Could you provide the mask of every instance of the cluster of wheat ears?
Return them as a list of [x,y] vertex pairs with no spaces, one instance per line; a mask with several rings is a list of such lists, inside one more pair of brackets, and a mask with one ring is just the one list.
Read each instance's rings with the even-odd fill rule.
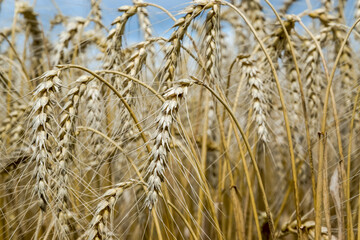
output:
[[[0,235],[0,239],[227,239],[360,239],[359,150],[360,143],[359,76],[359,52],[360,28],[360,1],[332,0],[300,1],[306,8],[298,15],[288,13],[298,2],[294,0],[285,0],[281,8],[275,9],[269,0],[196,0],[187,2],[182,10],[174,14],[157,4],[134,0],[132,5],[118,6],[118,15],[109,27],[103,23],[101,1],[89,0],[91,10],[86,18],[64,16],[60,10],[50,23],[51,29],[46,33],[33,5],[24,1],[16,1],[12,23],[0,30]],[[162,37],[154,34],[154,22],[150,13],[163,14],[173,21],[173,26]],[[135,30],[142,34],[136,43],[129,43],[125,37]],[[54,28],[63,30],[54,36]]]

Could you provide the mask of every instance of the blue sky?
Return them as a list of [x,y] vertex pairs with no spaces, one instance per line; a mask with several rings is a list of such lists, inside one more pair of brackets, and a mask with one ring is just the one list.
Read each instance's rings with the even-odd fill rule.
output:
[[[79,16],[86,17],[90,10],[90,0],[36,0],[35,11],[39,14],[39,18],[46,33],[50,27],[49,22],[55,15],[57,11],[53,3],[54,1],[61,10],[64,15],[69,16]],[[150,19],[153,26],[155,36],[163,36],[170,28],[173,22],[166,14],[155,8],[149,6]],[[103,11],[103,21],[106,26],[110,28],[110,23],[120,14],[117,10],[118,7],[132,4],[132,0],[102,0],[101,6]],[[14,11],[15,0],[4,0],[1,6],[0,17],[0,29],[11,25]],[[180,10],[191,3],[191,0],[148,0],[146,1],[155,3],[164,7],[175,15],[175,16],[179,14]],[[296,4],[293,5],[290,12],[296,14],[306,10],[306,1],[311,2],[313,8],[318,8],[320,4],[321,0],[298,0]],[[137,38],[141,36],[141,33],[137,24],[137,19],[133,18],[127,26],[127,30],[130,34],[131,38]],[[346,13],[348,24],[353,23],[354,4],[355,0],[348,0]],[[271,0],[272,4],[277,8],[279,8],[284,0]],[[269,8],[265,8],[265,14],[272,17],[273,15]],[[34,0],[25,0],[32,4],[33,4]],[[62,29],[55,30],[56,33]],[[266,6],[265,2],[262,6]]]
[[[90,0],[36,0],[35,10],[39,15],[45,29],[49,27],[46,23],[57,13],[53,3],[55,1],[65,16],[87,16],[90,10]],[[104,18],[103,19],[106,25],[109,25],[114,18],[119,15],[117,8],[123,5],[128,5],[132,4],[131,0],[102,0],[101,6],[103,11]],[[171,12],[176,15],[179,11],[192,2],[191,0],[148,0],[148,2],[152,2],[162,6]],[[0,27],[3,27],[10,24],[13,17],[15,0],[4,0],[1,7],[0,18]],[[172,25],[171,22],[166,15],[157,9],[149,7],[148,9],[155,29],[165,29],[168,24]],[[278,6],[284,0],[273,0],[272,3]],[[34,0],[26,0],[31,4],[33,4]]]
[[[70,16],[81,16],[85,17],[89,13],[90,7],[90,0],[35,0],[36,2],[35,8],[39,15],[41,20],[44,24],[44,28],[47,28],[46,24],[56,13],[56,9],[54,6],[53,2],[57,2],[56,3],[64,14]],[[102,0],[101,4],[103,12],[105,24],[109,25],[114,18],[118,15],[117,8],[123,5],[130,5],[132,0]],[[191,0],[147,0],[148,2],[152,2],[163,6],[174,14],[177,14],[179,11],[192,2]],[[11,22],[13,15],[15,0],[4,0],[1,6],[0,19],[0,29]],[[164,29],[169,23],[171,26],[171,22],[166,15],[157,9],[148,7],[155,29]],[[293,13],[298,13],[304,10],[306,6],[306,1],[310,1],[314,8],[319,7],[321,0],[298,0],[291,9]],[[354,0],[348,0],[348,16],[352,15],[353,13]],[[275,7],[279,7],[284,0],[270,0]],[[32,4],[33,4],[34,0],[25,0]],[[271,14],[267,8],[266,10],[267,14]]]
[[[54,17],[57,11],[53,3],[55,1],[58,6],[64,15],[69,16],[79,16],[86,17],[90,10],[90,0],[40,0],[36,0],[35,11],[38,13],[45,30],[49,28],[48,22]],[[110,24],[119,14],[117,8],[124,5],[132,5],[132,0],[102,0],[101,6],[103,13],[103,20],[106,26],[110,26]],[[14,12],[15,0],[4,0],[1,6],[0,17],[0,29],[11,24]],[[173,0],[149,0],[148,2],[159,4],[174,14],[176,14],[184,7],[191,3],[191,1]],[[155,28],[161,28],[165,27],[171,23],[166,15],[160,11],[154,8],[148,8]],[[32,5],[34,0],[27,1]]]

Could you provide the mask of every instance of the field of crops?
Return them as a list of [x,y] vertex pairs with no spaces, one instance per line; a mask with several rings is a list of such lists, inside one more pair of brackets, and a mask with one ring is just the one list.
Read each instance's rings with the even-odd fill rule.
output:
[[[12,20],[0,26],[0,239],[70,239],[194,239],[302,239],[331,240],[360,239],[358,228],[360,221],[360,150],[359,70],[360,16],[360,0],[281,0],[197,0],[185,2],[176,13],[152,1],[133,0],[131,5],[123,5],[121,1],[112,1],[113,10],[117,15],[110,25],[104,22],[103,1],[89,0],[90,11],[86,17],[67,16],[60,11],[61,0],[49,0],[49,7],[57,9],[57,14],[44,23],[32,2],[20,0],[16,2]],[[155,14],[163,14],[173,26],[159,36],[153,28],[161,23],[154,21]],[[299,5],[304,9],[297,15],[292,14]],[[2,8],[11,1],[0,2]],[[134,31],[139,33],[134,41]]]

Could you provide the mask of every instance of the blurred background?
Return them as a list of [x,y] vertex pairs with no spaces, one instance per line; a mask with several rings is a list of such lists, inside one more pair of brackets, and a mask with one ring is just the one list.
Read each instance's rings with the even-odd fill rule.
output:
[[[35,11],[39,14],[39,18],[45,32],[49,32],[50,26],[50,22],[55,16],[61,12],[64,16],[72,17],[77,16],[86,17],[90,11],[90,0],[23,0],[29,2],[30,5],[35,6]],[[155,36],[167,36],[166,33],[172,25],[173,21],[163,12],[153,7],[148,7],[150,19],[153,26]],[[133,4],[131,0],[101,0],[101,6],[103,13],[103,22],[107,28],[111,28],[111,23],[115,18],[121,14],[117,10],[120,6]],[[13,18],[16,0],[0,0],[1,5],[0,14],[0,29],[11,26],[11,23]],[[162,6],[172,13],[176,17],[181,14],[181,10],[182,10],[193,1],[175,0],[147,0],[147,2],[155,3]],[[315,9],[321,6],[321,0],[299,0],[290,8],[290,13],[298,14],[309,8]],[[137,23],[137,18],[132,18],[127,28],[128,33],[127,35],[129,42],[133,38],[138,39],[141,37],[141,33]],[[353,16],[355,0],[348,0],[346,9],[348,18],[347,19],[347,25],[351,24],[354,21],[352,16]],[[285,0],[272,0],[271,2],[278,10]],[[264,11],[267,16],[273,17],[273,14],[269,8],[265,8]],[[61,26],[57,26],[51,33],[57,33],[61,30]],[[266,6],[263,0],[262,6]]]
[[[79,16],[86,17],[90,11],[90,0],[23,0],[35,7],[35,10],[38,14],[44,29],[46,33],[50,27],[50,20],[54,19],[55,15],[61,12],[64,16]],[[103,13],[103,23],[109,28],[111,23],[120,14],[117,10],[118,7],[132,4],[132,0],[102,0],[101,5]],[[163,12],[158,9],[152,7],[148,7],[151,22],[156,35],[162,35],[172,26],[172,20]],[[16,0],[0,0],[1,5],[0,12],[0,29],[10,25],[13,18]],[[147,0],[147,2],[155,3],[164,7],[174,15],[179,15],[181,10],[191,3],[193,1],[175,0]],[[317,9],[321,4],[321,0],[298,0],[291,8],[290,13],[299,14],[308,8]],[[132,33],[132,37],[140,36],[141,34],[136,24],[137,18],[133,18],[130,23],[129,27]],[[348,24],[351,24],[354,8],[353,8],[355,0],[347,0]],[[276,8],[280,8],[285,0],[272,0],[271,2]],[[267,8],[263,10],[268,17],[273,16],[271,9]],[[265,2],[262,6],[266,6]]]
[[[77,17],[85,18],[90,15],[91,5],[91,0],[0,0],[0,31],[4,32],[12,27],[14,16],[15,6],[16,2],[25,2],[34,7],[35,11],[38,15],[38,19],[46,38],[52,41],[56,40],[61,32],[65,31],[66,27],[64,24],[58,24],[52,25],[51,22],[54,21],[55,17],[61,15],[66,17],[70,22]],[[165,13],[157,8],[149,6],[147,9],[149,14],[149,18],[152,25],[153,36],[158,36],[169,37],[170,31],[169,31],[173,24],[173,20]],[[101,0],[102,22],[107,29],[111,29],[113,20],[122,14],[117,8],[126,5],[132,5],[132,0]],[[129,19],[126,26],[125,33],[124,45],[130,45],[143,40],[143,35],[138,23],[138,17]],[[173,14],[177,18],[183,15],[182,10],[192,3],[192,1],[187,0],[146,0],[149,2],[157,4],[163,7]],[[316,9],[321,7],[321,0],[298,0],[290,7],[289,14],[298,14],[310,9]],[[353,17],[354,13],[355,0],[347,0],[345,9],[347,26],[351,25],[354,21]],[[265,6],[263,10],[266,17],[270,19],[275,17],[272,11],[263,0],[260,0],[262,6]],[[286,0],[270,0],[276,9],[280,9],[283,4]],[[22,50],[23,35],[19,35],[15,41],[18,43],[18,49]],[[229,37],[234,37],[233,32],[227,30],[226,24],[221,26]],[[303,16],[302,21],[311,27],[311,19]],[[86,26],[90,29],[93,23]],[[303,32],[302,27],[297,30]],[[21,23],[22,17],[19,17]],[[332,4],[336,7],[336,3]]]

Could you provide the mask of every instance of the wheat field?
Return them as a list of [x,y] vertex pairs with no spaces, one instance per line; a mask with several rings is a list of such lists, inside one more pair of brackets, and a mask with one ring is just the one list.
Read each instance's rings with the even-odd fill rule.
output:
[[[35,1],[17,0],[11,21],[0,25],[0,240],[11,239],[85,239],[194,239],[273,239],[360,240],[360,154],[359,66],[360,16],[360,0],[286,0],[282,1],[260,0],[197,0],[184,2],[176,13],[154,2],[135,0],[128,6],[117,0],[111,3],[116,16],[109,25],[105,20],[106,13],[100,0],[88,0],[91,9],[86,17],[65,15],[60,10],[45,23],[41,19],[41,13],[36,12]],[[160,23],[153,17],[162,13],[173,26],[160,35],[154,27]],[[62,2],[53,0],[48,2],[55,8]],[[140,34],[134,39],[131,35],[134,31]],[[0,1],[1,8],[10,2]]]

